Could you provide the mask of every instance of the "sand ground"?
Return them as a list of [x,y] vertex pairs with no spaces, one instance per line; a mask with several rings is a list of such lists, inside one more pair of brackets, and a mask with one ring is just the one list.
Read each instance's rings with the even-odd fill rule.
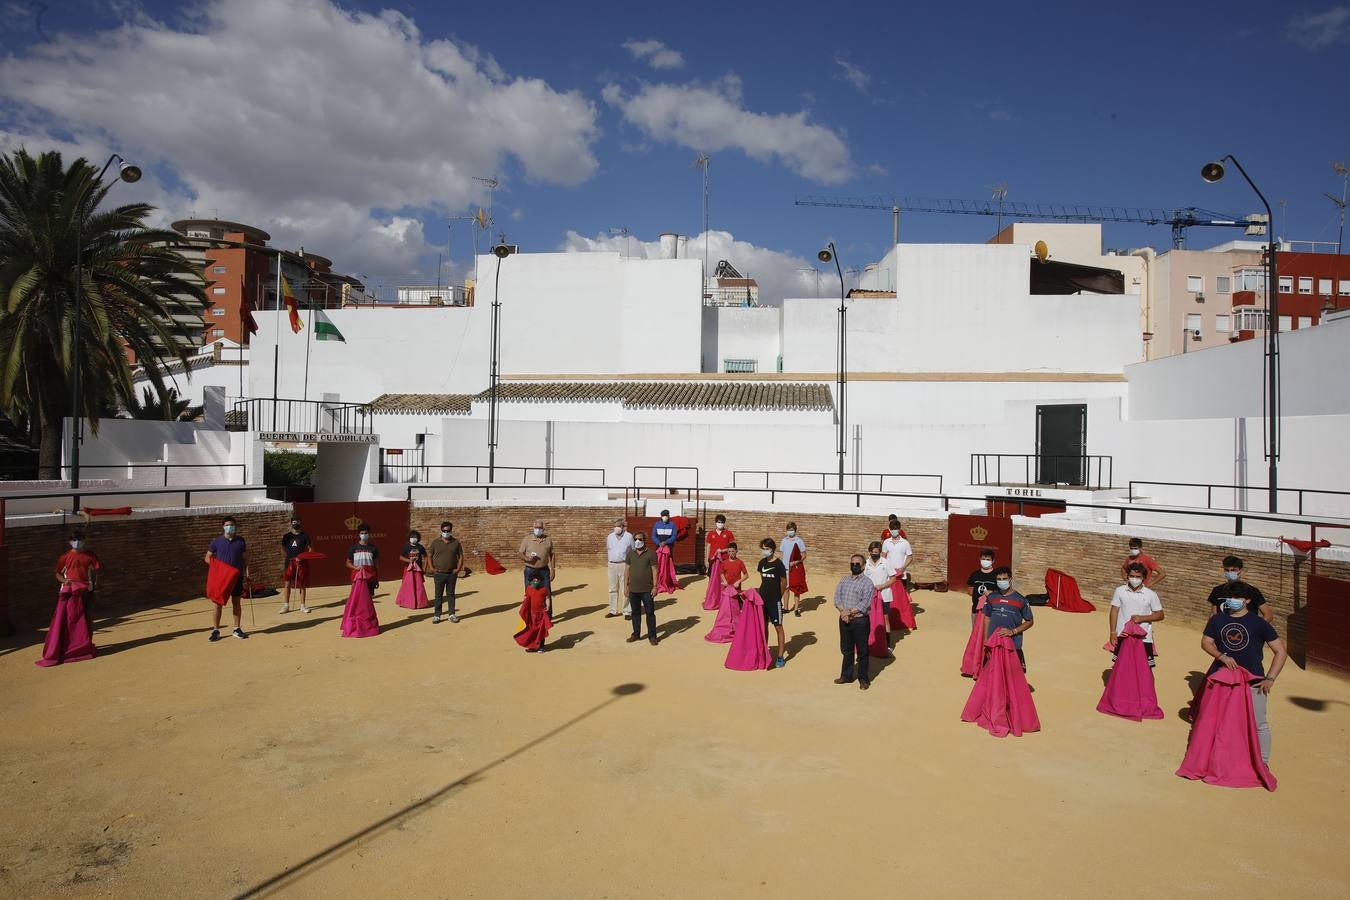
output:
[[312,591],[314,613],[279,615],[277,600],[258,600],[252,638],[207,644],[208,604],[202,600],[99,621],[99,659],[45,670],[33,666],[39,645],[1,644],[0,895],[226,897],[254,891],[269,896],[600,897],[899,895],[1086,896],[1347,896],[1350,866],[1343,842],[1350,819],[1350,686],[1289,665],[1270,703],[1279,791],[1223,789],[1175,777],[1184,748],[1187,677],[1204,663],[1194,626],[1160,625],[1159,696],[1168,718],[1138,725],[1095,712],[1106,665],[1104,616],[1041,612],[1025,643],[1043,732],[999,740],[958,718],[971,683],[957,674],[968,625],[968,596],[920,592],[920,630],[902,640],[868,693],[832,684],[839,662],[836,619],[825,602],[787,623],[794,657],[783,671],[744,673],[723,669],[725,647],[706,643],[701,578],[658,610],[662,645],[626,644],[627,622],[606,618],[602,569],[559,572],[557,652],[527,656],[510,639],[521,590],[516,574],[462,581],[462,623],[431,625],[429,612],[398,609],[386,585],[376,599],[384,633],[370,640],[339,639],[342,589]]

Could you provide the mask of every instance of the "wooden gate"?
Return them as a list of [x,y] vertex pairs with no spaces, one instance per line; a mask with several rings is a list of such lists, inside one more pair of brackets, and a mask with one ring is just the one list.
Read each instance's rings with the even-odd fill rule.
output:
[[1307,581],[1307,624],[1306,641],[1308,667],[1326,670],[1344,677],[1350,677],[1350,581],[1310,574]]

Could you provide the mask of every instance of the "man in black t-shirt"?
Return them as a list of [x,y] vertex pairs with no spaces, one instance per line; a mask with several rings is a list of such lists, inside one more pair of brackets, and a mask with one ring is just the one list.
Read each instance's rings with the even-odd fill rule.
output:
[[[1232,670],[1242,669],[1250,676],[1254,713],[1262,759],[1268,765],[1271,748],[1271,734],[1267,718],[1267,697],[1287,658],[1287,651],[1273,625],[1250,612],[1251,593],[1255,590],[1248,585],[1235,583],[1229,586],[1221,608],[1206,624],[1201,648],[1215,660],[1206,674],[1210,675],[1225,666]],[[1273,657],[1269,674],[1263,668],[1263,656],[1266,645],[1272,649]]]
[[774,662],[774,668],[781,668],[786,664],[785,649],[785,634],[783,626],[782,599],[787,580],[787,571],[776,543],[770,538],[766,538],[761,541],[761,558],[757,564],[757,570],[761,578],[761,583],[758,590],[764,606],[767,639],[769,623],[776,628],[778,647]]
[[996,556],[994,550],[987,548],[981,551],[980,568],[976,570],[968,577],[967,584],[971,589],[971,603],[972,625],[980,604],[980,599],[986,595],[995,591],[997,579],[993,573]]
[[1240,579],[1244,564],[1242,559],[1234,555],[1229,555],[1222,560],[1225,582],[1215,586],[1209,594],[1208,601],[1215,609],[1215,614],[1221,610],[1224,598],[1228,597],[1232,588],[1237,585],[1242,585],[1250,594],[1249,608],[1268,622],[1274,622],[1273,611],[1258,588]]
[[293,586],[299,589],[301,613],[309,613],[306,598],[309,573],[307,560],[296,558],[302,553],[311,549],[311,539],[302,529],[299,517],[293,516],[290,525],[290,529],[280,538],[284,556],[283,565],[283,578],[285,583],[281,613],[289,612],[291,591]]

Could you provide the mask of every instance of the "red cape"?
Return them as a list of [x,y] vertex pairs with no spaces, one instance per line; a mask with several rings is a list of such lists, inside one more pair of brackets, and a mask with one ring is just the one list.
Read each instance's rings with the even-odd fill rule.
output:
[[903,628],[911,631],[916,630],[917,626],[909,593],[902,582],[898,580],[891,586],[890,627],[896,630]]
[[1243,669],[1231,670],[1225,667],[1207,676],[1199,702],[1199,709],[1189,737],[1186,754],[1176,775],[1217,785],[1235,787],[1263,787],[1273,792],[1278,782],[1261,758],[1249,683],[1255,677]]
[[[805,564],[794,566],[789,565],[788,574],[788,591],[799,597],[808,590],[806,578]],[[802,554],[799,545],[794,544],[789,560],[789,564],[802,560]]]
[[987,627],[987,621],[982,611],[985,603],[985,597],[981,596],[978,603],[977,610],[963,654],[960,671],[963,676],[977,677],[983,661],[984,632]]
[[657,564],[656,594],[672,594],[682,588],[678,580],[671,550],[668,545],[662,545],[656,550]]
[[713,556],[708,572],[708,582],[702,608],[709,611],[719,609],[720,603],[722,583],[721,574],[721,553]]
[[405,571],[399,591],[395,601],[398,606],[409,609],[422,609],[430,606],[425,587],[425,575],[420,565],[413,563],[405,567]]
[[869,635],[868,644],[869,656],[880,658],[885,658],[891,656],[886,619],[881,593],[874,591],[869,608]]
[[207,575],[206,592],[207,598],[218,605],[223,606],[230,600],[237,580],[241,575],[241,570],[213,557],[210,562]]
[[1130,620],[1125,625],[1116,650],[1117,656],[1097,708],[1100,712],[1138,721],[1164,718],[1164,714],[1158,705],[1153,674],[1148,665],[1146,650],[1142,639],[1147,633],[1137,624]]
[[764,609],[762,599],[756,590],[750,589],[743,592],[744,603],[724,665],[729,669],[741,671],[762,671],[768,669],[772,660],[767,646]]
[[373,604],[372,585],[376,580],[375,568],[368,566],[362,566],[352,572],[352,586],[344,611],[341,626],[342,637],[362,638],[379,635],[379,623]]
[[83,603],[89,584],[82,582],[66,582],[60,589],[58,600],[43,649],[43,656],[34,663],[41,667],[46,667],[92,659],[97,655]]
[[498,575],[506,572],[506,568],[499,563],[489,552],[484,551],[483,555],[485,572],[490,575]]
[[1046,606],[1068,612],[1093,612],[1096,608],[1082,597],[1076,580],[1071,576],[1061,571],[1051,568],[1046,571],[1045,581],[1049,598]]
[[538,649],[543,645],[552,626],[552,622],[548,612],[548,592],[546,588],[527,587],[519,611],[519,618],[516,631],[513,637],[520,646],[529,649]]

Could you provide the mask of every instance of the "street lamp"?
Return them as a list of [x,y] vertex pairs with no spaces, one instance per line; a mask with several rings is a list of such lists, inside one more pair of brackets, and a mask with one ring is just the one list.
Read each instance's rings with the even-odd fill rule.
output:
[[501,261],[515,252],[514,246],[502,242],[493,247],[492,253],[496,258],[496,267],[491,319],[490,355],[489,428],[488,442],[489,456],[489,483],[495,482],[495,452],[497,445],[498,393],[500,355],[500,299],[499,290]]
[[70,486],[73,491],[79,489],[81,427],[83,420],[80,409],[82,400],[81,342],[81,320],[83,283],[82,260],[82,207],[89,194],[96,185],[101,185],[102,179],[114,161],[118,162],[118,179],[130,183],[138,182],[142,176],[142,170],[114,152],[108,159],[94,180],[86,183],[75,205],[77,252],[75,274],[76,279],[74,305],[73,342],[72,416],[71,477]]
[[825,249],[818,251],[817,258],[823,263],[834,261],[839,280],[840,288],[840,304],[838,312],[837,380],[836,384],[838,412],[838,442],[839,490],[844,490],[846,437],[846,397],[847,377],[846,354],[846,312],[844,278],[837,256],[835,245],[831,241]]
[[1201,177],[1208,183],[1219,182],[1225,175],[1224,159],[1231,161],[1264,205],[1267,216],[1267,316],[1266,329],[1267,345],[1265,357],[1266,377],[1264,410],[1267,416],[1267,445],[1265,454],[1268,462],[1268,509],[1276,513],[1278,505],[1279,411],[1280,400],[1279,385],[1279,307],[1276,251],[1270,205],[1235,156],[1228,154],[1220,160],[1205,164],[1201,170]]

